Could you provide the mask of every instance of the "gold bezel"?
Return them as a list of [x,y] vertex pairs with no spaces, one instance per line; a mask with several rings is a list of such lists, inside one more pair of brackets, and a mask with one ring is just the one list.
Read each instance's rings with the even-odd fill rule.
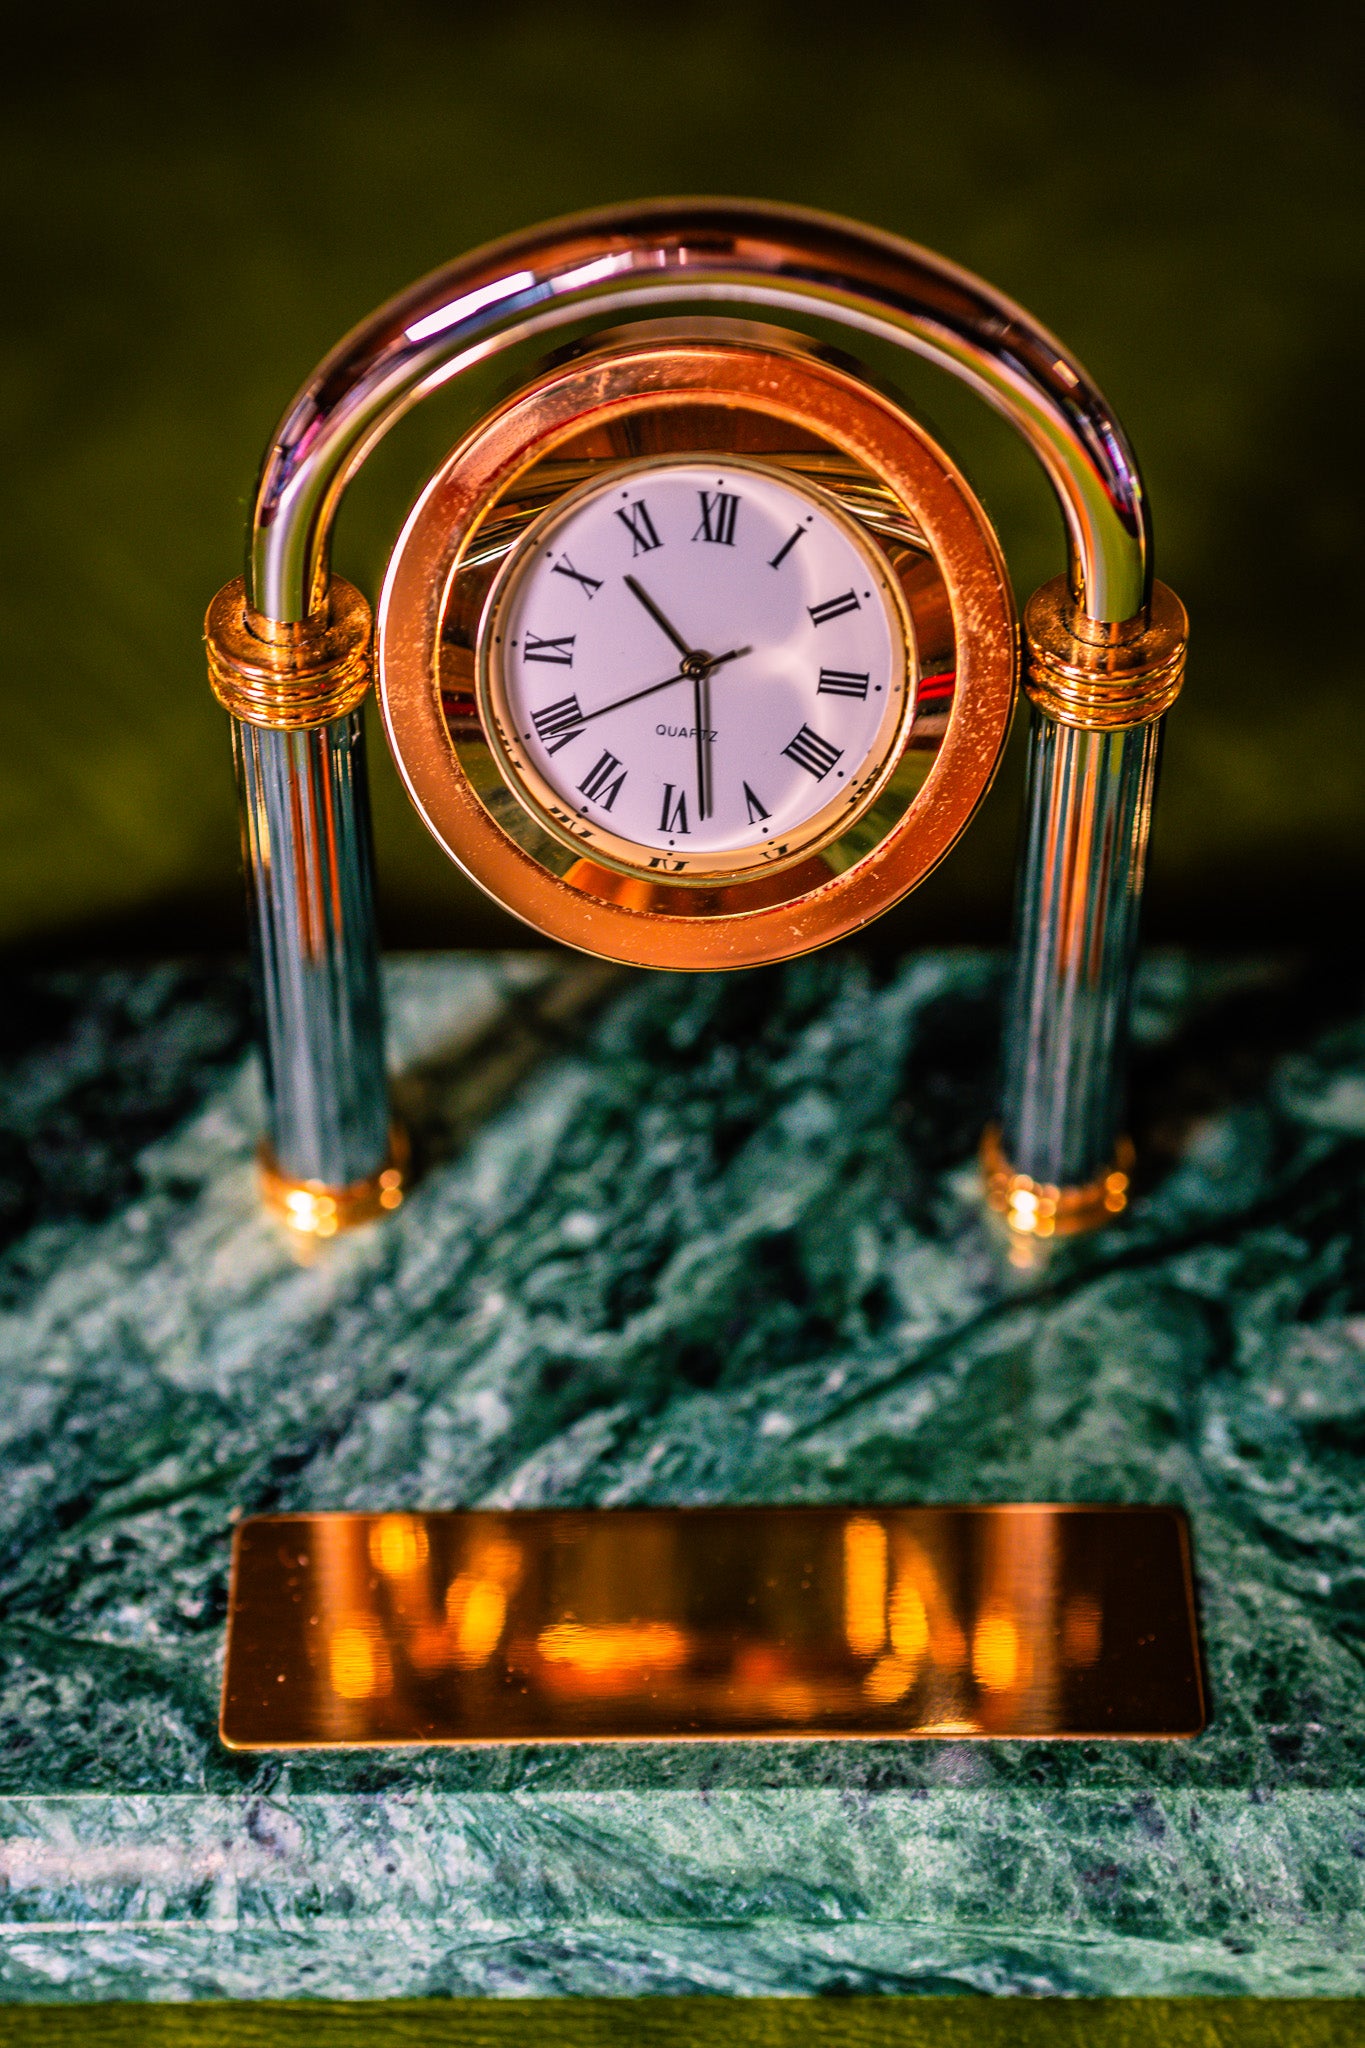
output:
[[[898,405],[850,371],[792,347],[737,337],[731,323],[717,323],[717,339],[643,337],[554,366],[484,419],[449,456],[414,506],[390,561],[379,608],[379,696],[393,753],[415,803],[437,840],[481,889],[538,930],[601,957],[649,967],[701,970],[762,964],[824,945],[866,925],[922,880],[951,848],[990,784],[1007,735],[1017,673],[1017,635],[1008,578],[991,525],[953,463]],[[476,706],[474,635],[492,577],[533,516],[595,472],[646,453],[712,450],[719,442],[821,478],[885,551],[904,596],[923,673],[926,636],[942,649],[936,696],[922,686],[884,784],[847,829],[784,867],[702,886],[615,868],[570,849],[537,822],[503,776]]]
[[[587,854],[615,872],[651,881],[662,873],[679,886],[709,887],[718,882],[738,882],[787,869],[849,833],[877,799],[896,766],[914,710],[917,675],[913,629],[901,589],[884,554],[830,492],[788,469],[727,450],[678,454],[655,454],[613,465],[564,492],[538,516],[506,555],[485,600],[476,638],[476,696],[485,734],[503,777],[534,820],[577,857]],[[780,841],[755,841],[720,852],[674,856],[604,829],[565,807],[563,798],[519,745],[515,718],[507,699],[503,638],[495,629],[548,533],[575,510],[636,476],[692,465],[709,470],[723,463],[728,473],[746,471],[777,480],[840,527],[883,596],[889,616],[894,665],[879,728],[864,760],[872,765]]]

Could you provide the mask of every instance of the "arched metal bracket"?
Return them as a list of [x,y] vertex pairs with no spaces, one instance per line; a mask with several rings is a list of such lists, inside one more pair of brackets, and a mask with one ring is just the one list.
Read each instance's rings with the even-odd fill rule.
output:
[[928,250],[860,225],[803,209],[726,200],[652,201],[569,218],[492,244],[430,274],[363,322],[325,359],[286,412],[263,465],[252,516],[250,578],[253,604],[265,618],[301,622],[326,606],[331,526],[345,485],[389,428],[421,399],[492,355],[585,317],[668,306],[734,303],[808,313],[908,348],[959,378],[1011,421],[1043,463],[1061,503],[1071,544],[1071,591],[1079,610],[1100,621],[1122,622],[1143,611],[1150,592],[1150,534],[1140,473],[1125,436],[1098,388],[1058,341],[1009,298]]
[[[1003,1140],[991,1186],[1016,1228],[1028,1226],[1028,1190],[1041,1190],[1045,1229],[1050,1194],[1113,1176],[1119,1074],[1160,726],[1144,676],[1155,665],[1179,687],[1184,615],[1152,607],[1150,526],[1139,469],[1120,425],[1081,365],[1019,306],[933,253],[861,225],[805,210],[735,201],[673,200],[610,209],[537,228],[476,251],[414,285],[353,331],[319,367],[286,412],[264,462],[253,508],[247,581],[228,600],[229,628],[210,620],[211,674],[234,722],[270,1088],[272,1172],[311,1190],[352,1189],[394,1172],[382,1078],[382,1042],[359,717],[352,707],[328,718],[338,687],[324,651],[338,599],[330,571],[330,532],[345,485],[391,426],[424,397],[509,347],[590,316],[724,303],[805,313],[899,344],[953,374],[1009,420],[1045,467],[1065,516],[1071,562],[1038,637],[1030,630],[1033,719],[1015,973],[1010,1008]],[[316,678],[315,701],[287,686],[291,661]]]

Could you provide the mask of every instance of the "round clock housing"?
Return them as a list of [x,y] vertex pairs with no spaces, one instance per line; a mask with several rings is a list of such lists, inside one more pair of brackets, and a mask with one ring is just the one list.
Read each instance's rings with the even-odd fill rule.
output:
[[391,744],[412,796],[435,836],[478,884],[542,932],[605,957],[659,968],[733,967],[786,957],[858,930],[925,877],[962,831],[993,776],[1009,725],[1018,657],[1012,599],[994,532],[954,465],[892,399],[790,337],[719,320],[636,333],[557,364],[487,419],[450,455],[411,514],[389,566],[379,612],[380,693]]
[[492,587],[478,636],[479,709],[508,785],[556,838],[624,872],[644,871],[698,884],[762,872],[802,858],[847,828],[871,804],[893,768],[913,703],[913,640],[904,600],[887,558],[829,492],[803,479],[724,452],[628,463],[574,489],[533,523]]

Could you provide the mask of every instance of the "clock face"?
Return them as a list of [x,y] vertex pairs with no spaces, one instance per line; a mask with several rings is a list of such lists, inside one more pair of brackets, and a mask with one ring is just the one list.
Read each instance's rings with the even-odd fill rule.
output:
[[491,591],[479,632],[479,682],[484,718],[505,776],[520,801],[559,838],[612,865],[702,881],[793,861],[843,830],[874,798],[897,756],[911,706],[913,672],[908,623],[898,588],[877,549],[826,493],[766,465],[717,455],[630,464],[559,501],[523,538]]

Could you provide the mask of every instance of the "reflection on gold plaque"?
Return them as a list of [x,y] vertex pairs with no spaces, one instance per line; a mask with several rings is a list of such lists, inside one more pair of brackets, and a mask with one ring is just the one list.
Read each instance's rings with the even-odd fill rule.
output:
[[1004,1506],[897,1509],[778,1508],[309,1515],[251,1518],[237,1529],[221,1732],[236,1749],[414,1743],[726,1737],[1189,1737],[1205,1723],[1186,1523],[1175,1509]]

